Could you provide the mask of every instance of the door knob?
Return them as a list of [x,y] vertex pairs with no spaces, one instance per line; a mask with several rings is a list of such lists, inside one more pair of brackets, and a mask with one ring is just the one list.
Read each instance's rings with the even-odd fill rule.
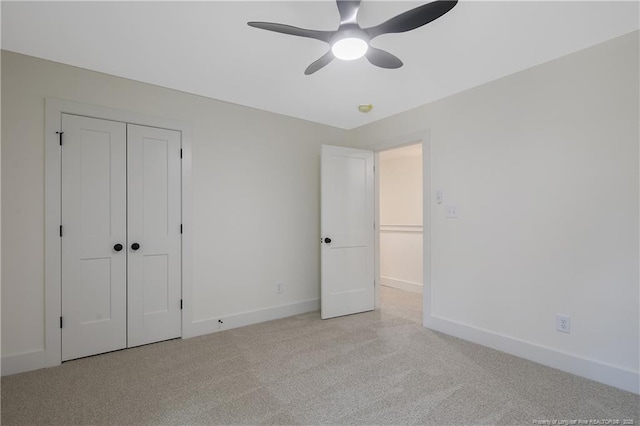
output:
[[140,244],[138,243],[134,243],[131,245],[131,249],[135,251],[139,249],[140,248]]
[[123,249],[123,245],[118,243],[114,245],[113,249],[117,252],[121,251]]
[[328,237],[324,239],[324,242],[328,244],[331,243],[332,239],[331,241],[331,238],[328,238]]

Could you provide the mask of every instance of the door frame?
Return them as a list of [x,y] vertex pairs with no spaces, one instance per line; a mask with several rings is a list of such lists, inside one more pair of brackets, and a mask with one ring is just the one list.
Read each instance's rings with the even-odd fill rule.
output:
[[63,113],[93,118],[167,129],[181,132],[182,157],[181,176],[181,207],[183,228],[182,241],[182,297],[183,301],[182,320],[182,338],[193,336],[190,329],[192,313],[192,245],[193,240],[192,223],[192,174],[191,125],[182,121],[111,108],[91,105],[53,98],[45,98],[45,230],[44,275],[45,293],[44,320],[45,342],[45,367],[60,365],[62,357],[61,330],[60,326],[62,285],[61,278],[61,242],[59,234],[59,228],[61,224],[61,154],[59,132],[61,128],[61,119]]
[[432,171],[431,138],[429,128],[420,131],[374,142],[371,146],[374,151],[374,163],[375,167],[374,180],[375,204],[374,208],[375,220],[375,239],[374,243],[375,269],[375,309],[380,309],[380,287],[381,283],[380,270],[380,208],[379,153],[385,151],[411,145],[422,144],[422,149],[423,209],[422,213],[423,223],[423,294],[423,326],[427,327],[428,322],[431,315],[431,271],[432,258],[431,243],[431,214],[432,192]]

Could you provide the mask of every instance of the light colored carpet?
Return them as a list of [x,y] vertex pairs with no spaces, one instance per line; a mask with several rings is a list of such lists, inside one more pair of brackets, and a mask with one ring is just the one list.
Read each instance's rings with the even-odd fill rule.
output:
[[323,321],[316,312],[185,340],[175,340],[68,362],[61,366],[2,378],[2,424],[106,424],[119,425],[142,424],[412,424],[442,425],[465,424],[511,424],[533,425],[535,420],[632,420],[639,422],[639,396],[425,329],[420,324],[420,295],[383,287],[382,310]]

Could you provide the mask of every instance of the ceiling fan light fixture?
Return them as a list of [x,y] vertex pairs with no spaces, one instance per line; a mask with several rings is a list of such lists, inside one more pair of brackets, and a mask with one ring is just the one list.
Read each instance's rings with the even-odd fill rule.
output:
[[347,37],[339,40],[334,43],[331,48],[332,52],[336,58],[344,60],[354,60],[360,58],[365,55],[369,47],[367,42],[361,38],[351,37]]
[[403,66],[403,62],[393,54],[369,45],[371,40],[384,34],[401,33],[416,29],[437,19],[449,12],[458,2],[458,0],[435,0],[409,10],[372,27],[361,27],[358,21],[358,16],[361,0],[335,0],[340,17],[340,26],[334,31],[306,29],[279,23],[251,21],[247,23],[249,26],[274,32],[319,40],[330,45],[331,49],[307,67],[304,72],[305,75],[311,75],[329,64],[336,58],[344,60],[354,60],[366,55],[368,62],[375,66],[386,69],[396,69]]

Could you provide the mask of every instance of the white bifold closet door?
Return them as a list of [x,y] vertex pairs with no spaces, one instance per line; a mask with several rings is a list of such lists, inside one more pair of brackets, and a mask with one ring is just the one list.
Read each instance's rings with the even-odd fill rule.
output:
[[[127,133],[128,171],[128,204],[128,347],[165,340],[181,336],[181,195],[180,132],[134,125],[128,125]],[[137,242],[139,249],[132,249]]]
[[181,335],[180,301],[181,297],[181,255],[180,132],[63,114],[62,185],[62,361],[177,337]]
[[[62,361],[127,347],[127,315],[126,308],[127,291],[126,220],[127,216],[126,193],[126,124],[64,114],[62,120],[64,144],[62,151],[62,355]],[[118,252],[114,247],[119,243],[123,248]]]

